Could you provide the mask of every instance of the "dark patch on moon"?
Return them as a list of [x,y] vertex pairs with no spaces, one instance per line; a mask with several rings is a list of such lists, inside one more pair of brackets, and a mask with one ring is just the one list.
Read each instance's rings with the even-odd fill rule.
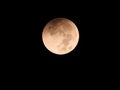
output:
[[58,35],[65,36],[65,30],[61,29],[59,29],[58,33],[60,34]]
[[[68,32],[71,32],[73,30],[73,27],[67,22],[63,26],[64,29],[67,30]],[[68,30],[69,30],[69,31]]]
[[54,28],[54,26],[52,25],[48,25],[48,28],[46,29],[50,30]]
[[57,33],[57,27],[53,25],[49,25],[46,27],[46,31],[51,35],[53,35]]
[[61,49],[62,51],[67,49],[67,47],[69,44],[69,43],[72,39],[72,35],[71,34],[67,34],[66,36],[65,34],[65,39],[63,39],[59,46],[62,45],[63,45]]

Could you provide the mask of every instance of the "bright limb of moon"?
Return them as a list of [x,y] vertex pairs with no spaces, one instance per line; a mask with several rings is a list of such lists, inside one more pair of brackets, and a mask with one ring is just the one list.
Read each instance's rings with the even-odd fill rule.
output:
[[73,50],[74,50],[78,43],[79,39],[80,35],[79,37],[79,32],[76,26],[71,20],[64,18],[56,18],[52,20],[47,23],[43,30],[42,35],[42,39],[45,46],[49,51],[55,54],[61,55],[66,54],[72,51]]

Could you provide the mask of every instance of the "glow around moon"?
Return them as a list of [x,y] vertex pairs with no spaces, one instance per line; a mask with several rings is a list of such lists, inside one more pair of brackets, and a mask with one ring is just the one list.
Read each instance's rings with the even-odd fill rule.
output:
[[70,52],[77,46],[79,39],[79,34],[78,30],[76,26],[71,20],[64,18],[56,18],[52,20],[47,23],[43,30],[42,35],[42,39],[45,46],[49,51],[55,54],[61,55],[66,54]]

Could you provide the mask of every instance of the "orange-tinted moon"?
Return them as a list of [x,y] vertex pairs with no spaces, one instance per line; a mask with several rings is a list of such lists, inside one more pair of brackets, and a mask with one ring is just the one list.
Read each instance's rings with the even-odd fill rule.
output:
[[56,18],[52,20],[47,23],[43,30],[42,35],[42,39],[45,46],[49,51],[55,54],[61,55],[66,54],[72,51],[77,45],[79,40],[79,35],[80,37],[78,30],[76,26],[71,20],[64,18]]

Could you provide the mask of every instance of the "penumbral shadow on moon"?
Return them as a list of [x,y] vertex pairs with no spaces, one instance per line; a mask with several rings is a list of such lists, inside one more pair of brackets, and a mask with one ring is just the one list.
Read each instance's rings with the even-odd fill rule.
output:
[[71,22],[69,20],[65,19],[65,20],[62,18],[58,18],[53,20],[48,23],[46,28],[47,32],[51,35],[53,35],[57,33],[64,34],[64,32],[71,32],[72,31],[71,28],[73,28],[71,24],[67,22]]

